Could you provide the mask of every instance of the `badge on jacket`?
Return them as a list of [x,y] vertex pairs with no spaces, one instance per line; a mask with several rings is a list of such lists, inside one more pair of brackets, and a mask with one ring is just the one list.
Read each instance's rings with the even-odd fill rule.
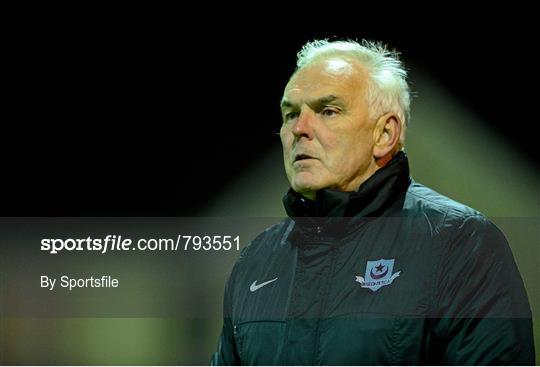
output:
[[360,276],[356,276],[355,281],[361,284],[361,288],[367,288],[373,291],[377,291],[381,287],[391,284],[395,278],[399,277],[401,270],[393,274],[393,268],[395,259],[381,259],[374,261],[368,261],[366,267],[365,277]]

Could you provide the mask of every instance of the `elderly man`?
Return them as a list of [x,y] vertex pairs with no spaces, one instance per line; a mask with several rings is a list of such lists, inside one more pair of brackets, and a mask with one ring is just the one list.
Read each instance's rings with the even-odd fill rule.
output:
[[396,55],[373,43],[315,41],[304,46],[298,55],[297,68],[286,86],[281,104],[283,121],[281,132],[285,168],[291,187],[283,201],[290,218],[266,230],[244,249],[226,285],[224,304],[224,326],[212,364],[286,365],[451,364],[534,364],[534,350],[530,309],[523,283],[503,234],[479,212],[449,199],[412,180],[409,175],[408,160],[403,148],[409,110],[409,91],[404,70]]

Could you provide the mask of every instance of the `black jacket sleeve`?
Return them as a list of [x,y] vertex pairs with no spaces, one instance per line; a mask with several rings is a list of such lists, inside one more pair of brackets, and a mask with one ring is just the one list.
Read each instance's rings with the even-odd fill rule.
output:
[[437,293],[437,321],[434,328],[434,342],[442,364],[459,365],[493,365],[505,364],[534,365],[535,359],[531,313],[525,289],[507,241],[498,228],[481,215],[468,217],[461,223],[447,245],[446,254],[442,256]]
[[230,319],[224,319],[223,327],[222,332],[219,338],[218,343],[217,351],[213,355],[211,361],[211,366],[228,365],[238,365],[239,361],[234,342],[233,331],[234,333],[232,323]]
[[232,309],[230,289],[233,276],[232,273],[226,285],[225,290],[223,309],[223,325],[221,335],[219,336],[217,350],[213,355],[211,361],[211,365],[215,366],[222,365],[237,365],[240,363],[235,344],[234,337],[234,328],[232,320]]
[[221,335],[219,336],[217,350],[212,356],[211,361],[211,365],[240,365],[241,363],[234,336],[235,332],[233,321],[233,296],[238,270],[245,258],[250,246],[250,244],[243,248],[236,262],[226,283],[225,287],[223,303],[223,325]]

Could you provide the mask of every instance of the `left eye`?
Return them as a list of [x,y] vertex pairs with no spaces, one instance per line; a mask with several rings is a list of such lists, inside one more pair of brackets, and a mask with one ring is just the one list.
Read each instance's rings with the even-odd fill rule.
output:
[[336,116],[334,115],[338,114],[338,111],[334,110],[336,109],[331,109],[327,108],[321,111],[322,116],[323,115],[329,117]]

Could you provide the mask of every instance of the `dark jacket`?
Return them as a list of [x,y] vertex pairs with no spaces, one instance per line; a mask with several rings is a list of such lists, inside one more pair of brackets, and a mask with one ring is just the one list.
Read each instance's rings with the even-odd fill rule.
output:
[[410,179],[407,157],[401,152],[385,167],[379,170],[354,193],[320,190],[315,201],[308,200],[291,190],[284,198],[284,205],[290,218],[266,230],[243,250],[226,285],[224,304],[224,324],[217,351],[212,358],[212,364],[287,365],[317,365],[458,364],[534,364],[534,349],[530,308],[523,283],[504,235],[479,212],[449,199]]

